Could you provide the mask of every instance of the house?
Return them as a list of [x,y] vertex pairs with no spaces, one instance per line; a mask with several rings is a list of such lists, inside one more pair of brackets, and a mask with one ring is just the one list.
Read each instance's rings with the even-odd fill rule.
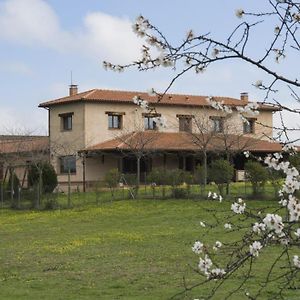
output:
[[47,136],[14,135],[0,135],[0,181],[5,182],[9,177],[11,172],[14,172],[17,176],[19,180],[22,187],[27,187],[27,182],[28,168],[30,164],[35,163],[42,161],[49,161],[49,137]]
[[[237,153],[248,150],[259,155],[266,153],[281,151],[281,145],[272,141],[273,113],[277,111],[275,107],[264,104],[258,106],[259,114],[254,117],[245,113],[243,120],[237,110],[250,104],[247,93],[242,93],[240,99],[225,97],[215,97],[216,102],[225,104],[233,110],[229,116],[220,111],[212,108],[208,102],[206,96],[167,94],[160,100],[155,96],[150,96],[146,93],[123,91],[96,89],[78,93],[77,85],[70,85],[69,96],[41,103],[39,107],[49,110],[50,159],[57,172],[61,189],[70,179],[73,187],[79,187],[84,190],[95,183],[102,180],[107,172],[113,168],[117,168],[124,173],[135,173],[138,166],[142,175],[149,172],[152,168],[162,166],[166,168],[181,168],[188,171],[193,171],[196,165],[200,163],[204,147],[208,153],[225,152]],[[134,95],[146,100],[156,109],[152,112],[146,111],[133,103]],[[167,124],[167,128],[158,128],[156,117],[165,117]],[[236,169],[242,168],[240,160],[235,160]]]

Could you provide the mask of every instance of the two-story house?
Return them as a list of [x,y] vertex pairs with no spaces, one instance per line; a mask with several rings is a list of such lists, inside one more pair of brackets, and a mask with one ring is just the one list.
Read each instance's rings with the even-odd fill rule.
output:
[[[278,151],[282,149],[279,143],[271,142],[273,122],[273,114],[276,108],[263,104],[258,105],[259,114],[255,117],[245,114],[242,119],[236,108],[246,106],[249,102],[248,93],[242,93],[240,99],[224,97],[213,98],[230,107],[233,111],[228,115],[211,107],[206,96],[167,94],[158,102],[157,97],[150,96],[146,93],[95,89],[79,93],[76,85],[72,85],[69,92],[69,96],[42,103],[38,106],[49,110],[50,159],[58,174],[58,178],[61,188],[71,178],[72,185],[82,188],[102,180],[107,172],[113,168],[117,168],[122,172],[136,172],[137,166],[137,157],[141,157],[139,165],[142,174],[158,166],[166,168],[181,168],[191,172],[200,161],[204,150],[210,153],[236,153],[247,150],[260,154]],[[155,108],[155,113],[149,113],[133,103],[133,96],[138,96],[147,101]],[[167,126],[164,128],[158,127],[156,123],[158,116],[165,117]]]

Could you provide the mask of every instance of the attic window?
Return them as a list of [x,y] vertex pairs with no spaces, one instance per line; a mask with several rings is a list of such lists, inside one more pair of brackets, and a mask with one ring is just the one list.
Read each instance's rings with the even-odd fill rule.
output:
[[64,131],[71,131],[72,129],[72,121],[74,113],[72,112],[68,113],[58,114],[61,119],[61,130]]
[[161,114],[157,113],[143,113],[142,115],[144,118],[144,124],[145,130],[157,130],[157,126],[155,120],[156,117],[161,117]]
[[216,133],[222,133],[223,131],[224,125],[224,121],[222,117],[210,117],[210,118],[212,122],[212,131]]
[[243,132],[246,134],[251,134],[255,133],[255,119],[247,119],[247,122],[244,122],[243,125]]
[[179,119],[179,131],[184,132],[192,132],[192,118],[195,116],[191,115],[176,115]]
[[108,128],[111,129],[121,129],[122,127],[123,115],[125,115],[125,113],[123,112],[105,112],[108,116]]

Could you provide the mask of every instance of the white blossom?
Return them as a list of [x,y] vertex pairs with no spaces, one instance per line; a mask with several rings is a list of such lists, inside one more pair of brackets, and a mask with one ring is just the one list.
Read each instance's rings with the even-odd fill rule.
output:
[[238,18],[242,18],[244,14],[245,13],[243,9],[237,9],[235,10],[235,14]]
[[154,97],[152,96],[156,96],[156,90],[155,92],[154,88],[150,88],[147,92],[149,96]]
[[192,249],[193,252],[197,254],[201,254],[203,250],[204,244],[199,241],[196,241],[193,246]]
[[187,33],[186,37],[187,41],[191,41],[195,36],[193,30],[189,30]]
[[214,277],[216,277],[220,278],[224,276],[226,273],[227,272],[223,269],[219,268],[215,268],[211,270],[210,273],[210,277],[216,278]]
[[200,258],[199,262],[198,267],[205,275],[209,275],[209,270],[212,266],[213,265],[211,259],[206,255],[205,254],[205,258]]
[[298,228],[294,233],[297,237],[298,238],[300,238],[300,228]]
[[250,154],[250,152],[248,151],[244,151],[243,153],[246,158],[249,158]]
[[275,25],[274,32],[276,35],[279,34],[280,30],[280,27],[277,25],[276,27]]
[[262,80],[257,80],[254,85],[254,86],[258,88],[262,86],[263,84]]
[[206,224],[204,222],[200,221],[200,223],[199,223],[201,227],[206,227]]
[[297,22],[300,22],[300,13],[293,13],[292,15],[293,19]]
[[244,201],[240,198],[239,197],[238,202],[236,202],[231,205],[231,209],[234,213],[239,214],[243,214],[245,210],[246,206],[246,202],[245,204]]
[[213,249],[213,250],[217,251],[218,249],[222,247],[222,243],[220,241],[216,241],[214,246]]
[[298,255],[294,255],[293,260],[293,262],[296,268],[300,268],[300,263],[299,256]]
[[261,243],[258,241],[254,241],[252,245],[249,246],[249,250],[251,255],[255,257],[258,257],[259,253],[259,251],[262,247]]
[[218,54],[219,54],[219,50],[216,48],[214,48],[212,52],[212,56],[213,58],[217,58]]
[[266,230],[266,225],[263,223],[258,223],[256,222],[253,226],[252,228],[253,232],[258,233],[256,234],[260,234],[261,232]]
[[276,214],[267,214],[263,221],[266,226],[266,228],[270,230],[274,230],[276,234],[280,234],[282,231],[284,227],[284,225],[282,222],[282,217]]
[[205,66],[203,65],[198,65],[195,67],[195,71],[198,75],[198,73],[203,73],[205,70]]
[[224,226],[225,229],[231,229],[232,228],[232,224],[228,223],[225,223]]

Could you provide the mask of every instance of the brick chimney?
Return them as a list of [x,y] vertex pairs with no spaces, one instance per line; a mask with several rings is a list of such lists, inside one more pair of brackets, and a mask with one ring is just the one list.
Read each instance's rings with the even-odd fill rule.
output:
[[73,84],[72,83],[69,87],[69,96],[72,96],[77,94],[78,92],[78,86]]
[[248,102],[248,93],[246,92],[242,92],[240,95],[240,100],[243,101]]

